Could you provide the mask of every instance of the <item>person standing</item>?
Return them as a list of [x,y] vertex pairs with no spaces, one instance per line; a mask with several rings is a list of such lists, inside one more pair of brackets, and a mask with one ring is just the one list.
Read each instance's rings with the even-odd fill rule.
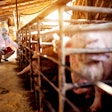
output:
[[13,53],[14,55],[15,49],[18,49],[18,44],[11,39],[8,35],[8,30],[6,28],[2,28],[1,30],[0,39],[0,51],[2,55],[4,55],[3,61],[4,59],[4,61],[8,61],[7,58],[9,58]]

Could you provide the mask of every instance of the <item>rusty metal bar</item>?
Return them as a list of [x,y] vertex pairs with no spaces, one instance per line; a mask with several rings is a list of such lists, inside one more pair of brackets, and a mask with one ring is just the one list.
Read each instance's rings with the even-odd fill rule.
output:
[[[58,75],[59,91],[60,89],[59,96],[59,110],[57,111],[62,112],[64,111],[64,101],[65,101],[62,96],[61,94],[65,95],[65,90],[64,86],[65,80],[65,71],[64,67],[59,65],[58,73],[59,71]],[[60,40],[60,44],[61,48],[59,49],[61,49],[59,53],[58,54],[59,60],[61,64],[65,64],[65,57],[62,51],[64,50],[63,43],[63,36],[64,36],[62,31],[63,27],[63,11],[64,11],[63,7],[61,7],[58,9],[59,13],[59,30]]]
[[[38,35],[37,33],[38,45],[37,43],[38,52],[41,53],[40,51],[41,47],[40,42],[40,20],[38,20],[37,23],[37,27]],[[43,112],[42,98],[42,95],[40,91],[38,97],[39,95],[39,112]],[[38,85],[40,89],[41,87],[41,76],[39,72],[38,77],[38,82],[39,80]],[[38,56],[38,62],[39,70],[41,70],[41,58],[42,57]]]
[[[31,68],[30,73],[30,88],[32,92],[33,90],[33,78],[32,80],[33,74],[32,61],[32,55],[31,57],[32,53],[28,51],[29,54],[28,57],[29,55],[28,59],[30,59]],[[31,45],[30,38],[32,37],[30,37],[27,39],[28,43],[27,48],[28,46],[31,50]],[[31,36],[30,27],[29,25],[28,27],[28,31],[29,35],[27,36]]]
[[17,25],[17,29],[16,32],[19,28],[19,24],[18,17],[19,19],[18,14],[18,1],[16,0],[16,15]]

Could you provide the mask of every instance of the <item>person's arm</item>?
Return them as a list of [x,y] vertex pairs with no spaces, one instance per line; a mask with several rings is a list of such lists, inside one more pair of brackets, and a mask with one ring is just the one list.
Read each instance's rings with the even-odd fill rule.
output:
[[15,42],[8,36],[8,41],[11,46],[17,49],[18,49],[18,44]]
[[25,67],[22,71],[18,72],[17,75],[21,75],[29,71],[30,71],[31,65],[30,67],[30,63],[29,65]]

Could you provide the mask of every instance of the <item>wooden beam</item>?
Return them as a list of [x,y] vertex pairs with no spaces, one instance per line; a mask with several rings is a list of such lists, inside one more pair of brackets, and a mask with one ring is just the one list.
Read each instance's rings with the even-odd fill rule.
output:
[[[19,10],[23,10],[24,9],[28,10],[30,8],[31,11],[31,8],[36,7],[40,7],[40,5],[45,4],[49,3],[47,4],[54,3],[51,1],[45,1],[44,3],[40,2],[42,3],[38,2],[36,2],[22,5],[18,3],[18,5],[17,5]],[[6,11],[10,11],[11,9],[11,11],[15,10],[16,6],[16,3],[15,5],[1,6],[0,8],[0,12]]]
[[[22,4],[24,5],[19,4],[17,5],[18,7],[18,13],[23,15],[24,13],[24,15],[27,14],[25,15],[30,14],[37,13],[43,9],[41,8],[48,7],[46,6],[52,4],[55,0],[54,1],[48,0],[43,3],[42,1],[40,4],[40,1],[32,2],[28,4]],[[1,16],[2,14],[2,19],[4,15],[8,15],[4,17],[8,18],[8,16],[12,16],[13,11],[15,11],[16,7],[16,5],[11,5],[7,6],[3,6],[5,7],[1,6],[0,13]]]
[[[37,3],[41,3],[42,2],[42,0],[18,0],[18,5],[25,5],[25,4],[28,5],[28,4],[37,4]],[[3,5],[0,4],[1,9],[2,7],[12,7],[16,5],[16,1],[15,0],[12,0],[11,2],[6,3]],[[51,0],[46,0],[46,1],[51,1]],[[14,2],[13,2],[14,1]]]
[[42,10],[41,13],[31,21],[21,28],[22,29],[23,29],[27,26],[32,24],[38,20],[38,19],[42,19],[51,13],[55,10],[60,6],[63,6],[67,3],[71,1],[72,0],[59,0],[55,2],[55,3],[44,9],[43,8],[43,12]]

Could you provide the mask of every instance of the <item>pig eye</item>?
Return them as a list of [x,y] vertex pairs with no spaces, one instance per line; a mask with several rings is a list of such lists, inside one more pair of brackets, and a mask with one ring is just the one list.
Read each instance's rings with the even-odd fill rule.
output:
[[94,61],[92,62],[96,64],[100,62],[96,60],[94,60]]

